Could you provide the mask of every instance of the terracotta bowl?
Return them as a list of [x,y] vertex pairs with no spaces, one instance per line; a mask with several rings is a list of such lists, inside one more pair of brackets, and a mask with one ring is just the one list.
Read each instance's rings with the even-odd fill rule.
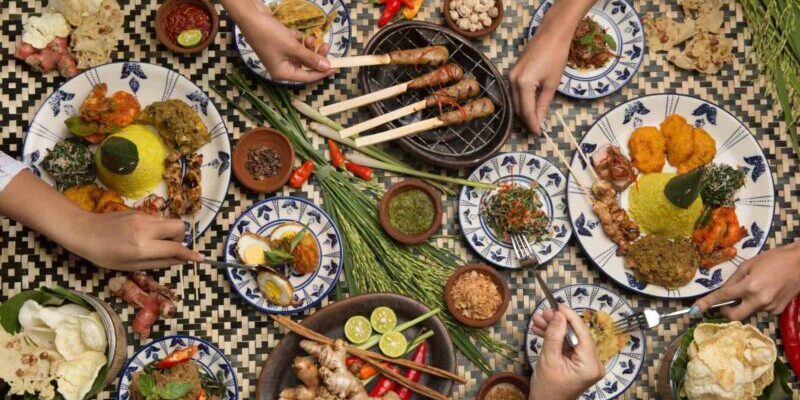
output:
[[[241,184],[253,191],[259,193],[268,193],[280,189],[288,180],[291,174],[295,155],[290,142],[283,134],[271,128],[261,127],[247,132],[238,139],[232,156],[232,167],[234,174]],[[264,146],[268,147],[276,152],[281,161],[281,166],[274,176],[257,181],[246,168],[247,154],[250,149],[259,148]]]
[[[494,269],[484,264],[470,264],[460,268],[453,273],[446,283],[444,290],[445,301],[448,309],[453,316],[460,322],[467,326],[483,328],[493,325],[500,320],[508,308],[510,293],[508,285],[504,278]],[[451,294],[452,287],[460,276],[471,271],[476,271],[489,277],[498,288],[501,297],[501,301],[500,305],[492,316],[484,320],[473,319],[466,316],[456,308],[454,300]]]
[[[181,54],[191,54],[201,52],[206,48],[215,40],[219,27],[219,17],[212,3],[207,0],[166,0],[158,9],[156,14],[155,25],[156,35],[159,41],[169,49],[174,52]],[[211,29],[207,38],[194,47],[186,48],[172,42],[167,35],[164,26],[167,16],[172,9],[181,4],[189,4],[197,7],[208,13],[211,18]]]
[[481,385],[476,396],[476,400],[483,400],[486,396],[491,388],[499,384],[506,383],[514,385],[523,392],[526,399],[529,395],[530,389],[529,378],[509,372],[503,372],[491,376]]
[[[426,241],[440,228],[443,211],[440,195],[433,187],[419,180],[413,179],[407,179],[392,185],[387,191],[382,198],[379,205],[379,216],[380,222],[384,230],[393,238],[401,243],[410,244],[418,244]],[[394,228],[389,221],[389,204],[392,198],[400,194],[416,189],[421,190],[430,198],[434,206],[434,214],[433,223],[426,231],[416,235],[408,235],[401,232]]]
[[472,32],[467,30],[463,30],[459,28],[455,20],[452,19],[450,15],[450,4],[452,0],[444,0],[443,11],[444,17],[450,29],[465,37],[475,39],[488,35],[497,29],[504,15],[504,9],[502,0],[495,0],[495,7],[497,7],[499,12],[497,17],[493,18],[492,23],[490,26],[477,31]]

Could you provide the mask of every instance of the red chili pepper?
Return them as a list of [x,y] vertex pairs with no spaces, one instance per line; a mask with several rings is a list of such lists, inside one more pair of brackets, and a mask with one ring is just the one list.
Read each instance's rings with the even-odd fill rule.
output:
[[163,369],[170,368],[177,365],[182,364],[192,359],[193,356],[199,351],[199,347],[196,345],[176,350],[167,355],[166,357],[156,363],[155,366],[156,368]]
[[373,173],[372,169],[369,167],[357,164],[350,162],[345,162],[345,166],[347,170],[351,172],[355,175],[364,180],[368,181],[372,179]]
[[412,10],[415,6],[413,2],[413,0],[401,0],[402,5],[408,8],[412,8]]
[[308,160],[303,163],[299,168],[294,171],[290,177],[289,182],[290,186],[296,189],[301,188],[303,184],[307,181],[313,171],[315,166],[312,161]]
[[[418,347],[412,359],[415,363],[422,364],[425,362],[427,350],[427,340]],[[420,371],[408,368],[404,377],[416,383],[420,380],[421,375]],[[407,400],[411,399],[412,391],[406,387],[402,387],[396,392],[401,400]]]
[[335,167],[339,168],[343,167],[345,162],[345,158],[341,150],[333,139],[327,139],[327,141],[330,153],[331,162]]
[[363,360],[355,356],[349,356],[346,360],[346,365],[349,371],[360,380],[365,380],[377,374],[378,370],[373,366],[364,362]]
[[399,12],[402,6],[401,0],[387,0],[386,4],[382,13],[379,19],[378,26],[383,27],[389,23]]
[[800,315],[800,295],[797,295],[786,307],[781,314],[779,321],[780,334],[783,344],[785,356],[796,376],[800,376],[800,328],[798,325],[798,318]]
[[[394,381],[384,375],[379,378],[379,379],[373,388],[369,393],[369,397],[378,398],[382,397],[394,389],[398,385]],[[396,366],[385,363],[382,365],[398,374],[400,373],[400,369]]]
[[195,399],[196,400],[205,400],[207,399],[207,395],[205,390],[201,388]]

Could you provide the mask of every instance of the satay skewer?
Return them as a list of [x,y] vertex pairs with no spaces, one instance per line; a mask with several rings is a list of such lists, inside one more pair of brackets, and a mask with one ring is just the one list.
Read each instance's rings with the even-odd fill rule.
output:
[[464,100],[477,96],[480,90],[480,84],[473,78],[466,78],[446,88],[438,90],[424,99],[409,105],[346,128],[339,132],[340,138],[346,138],[364,132],[368,130],[422,110],[429,107],[439,106],[444,102],[450,102]]
[[449,111],[437,117],[424,120],[372,135],[359,137],[355,139],[355,143],[356,147],[361,147],[393,140],[414,134],[434,129],[440,127],[454,125],[467,122],[475,119],[487,117],[495,112],[494,104],[489,98],[483,97],[469,103],[456,110]]
[[350,99],[321,107],[319,111],[323,116],[327,116],[369,104],[407,92],[410,89],[421,89],[438,85],[442,85],[463,79],[464,74],[463,69],[457,65],[449,63],[444,65],[433,71],[427,73],[409,81],[392,86],[370,93]]
[[381,54],[365,55],[345,57],[328,57],[332,69],[392,64],[399,65],[420,65],[424,64],[433,65],[440,65],[446,62],[449,57],[449,52],[447,48],[443,46],[432,46],[415,49],[396,50],[386,54]]

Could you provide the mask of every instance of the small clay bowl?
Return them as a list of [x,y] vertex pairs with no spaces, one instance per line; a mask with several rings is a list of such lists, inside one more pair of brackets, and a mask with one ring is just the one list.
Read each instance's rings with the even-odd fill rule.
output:
[[497,17],[493,18],[492,23],[490,26],[474,32],[459,28],[455,20],[452,19],[450,15],[450,4],[452,0],[444,0],[443,11],[444,17],[450,29],[459,34],[467,38],[476,39],[488,35],[497,29],[504,15],[504,9],[502,0],[495,0],[495,7],[497,7],[499,12]]
[[[419,180],[413,179],[407,179],[392,185],[387,191],[382,198],[379,205],[379,216],[380,222],[384,230],[393,238],[401,243],[410,244],[418,244],[426,241],[440,228],[443,211],[440,195],[433,187]],[[400,194],[416,189],[423,191],[430,199],[434,206],[434,215],[433,222],[427,230],[417,235],[410,235],[400,232],[392,226],[389,220],[389,204],[392,198]]]
[[514,385],[523,392],[525,398],[528,398],[530,390],[529,378],[509,372],[503,372],[492,375],[480,386],[475,400],[484,400],[491,388],[499,384],[506,383]]
[[[155,25],[156,35],[159,41],[169,49],[174,52],[181,54],[194,54],[202,51],[210,45],[215,40],[219,27],[219,17],[212,3],[207,0],[166,0],[158,9],[156,14]],[[194,47],[186,48],[172,42],[167,35],[165,27],[166,19],[170,11],[180,4],[190,4],[206,12],[211,17],[211,29],[207,38]]]
[[[295,155],[290,142],[283,134],[271,128],[261,127],[247,132],[238,139],[232,158],[232,167],[234,174],[239,182],[252,191],[259,193],[267,193],[276,191],[286,184],[291,174]],[[278,154],[282,165],[274,176],[260,180],[256,180],[245,166],[249,150],[258,148],[267,146]]]
[[[446,283],[444,290],[445,301],[448,309],[453,316],[460,322],[468,326],[482,328],[493,325],[500,320],[508,308],[510,293],[508,285],[504,278],[494,269],[484,264],[471,264],[462,267],[455,271],[450,277]],[[455,306],[455,302],[451,293],[452,288],[459,277],[472,271],[476,271],[489,277],[498,288],[501,298],[501,303],[493,315],[487,319],[481,320],[473,319],[466,316]]]

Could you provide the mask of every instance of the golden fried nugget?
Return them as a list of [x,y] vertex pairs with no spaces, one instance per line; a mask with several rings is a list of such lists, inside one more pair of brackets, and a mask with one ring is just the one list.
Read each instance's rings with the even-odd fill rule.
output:
[[628,142],[628,145],[633,163],[639,171],[645,173],[660,172],[665,164],[665,150],[666,142],[663,134],[656,127],[644,126],[635,130]]
[[693,128],[694,146],[694,151],[689,159],[678,166],[678,172],[682,174],[706,165],[712,161],[716,154],[716,142],[703,128]]
[[673,114],[667,117],[660,125],[661,131],[665,138],[667,143],[667,159],[669,164],[676,167],[689,159],[694,151],[694,141],[693,126],[689,124],[681,115]]
[[67,188],[63,193],[68,199],[83,209],[90,212],[94,211],[97,203],[97,200],[100,195],[101,188],[95,183],[89,183],[84,185]]
[[96,206],[94,212],[104,212],[100,210],[105,210],[109,208],[109,203],[122,204],[124,207],[124,201],[119,194],[112,190],[104,190],[100,196],[97,200]]
[[106,202],[95,210],[96,213],[109,213],[113,212],[128,211],[132,209],[123,203],[111,202]]

